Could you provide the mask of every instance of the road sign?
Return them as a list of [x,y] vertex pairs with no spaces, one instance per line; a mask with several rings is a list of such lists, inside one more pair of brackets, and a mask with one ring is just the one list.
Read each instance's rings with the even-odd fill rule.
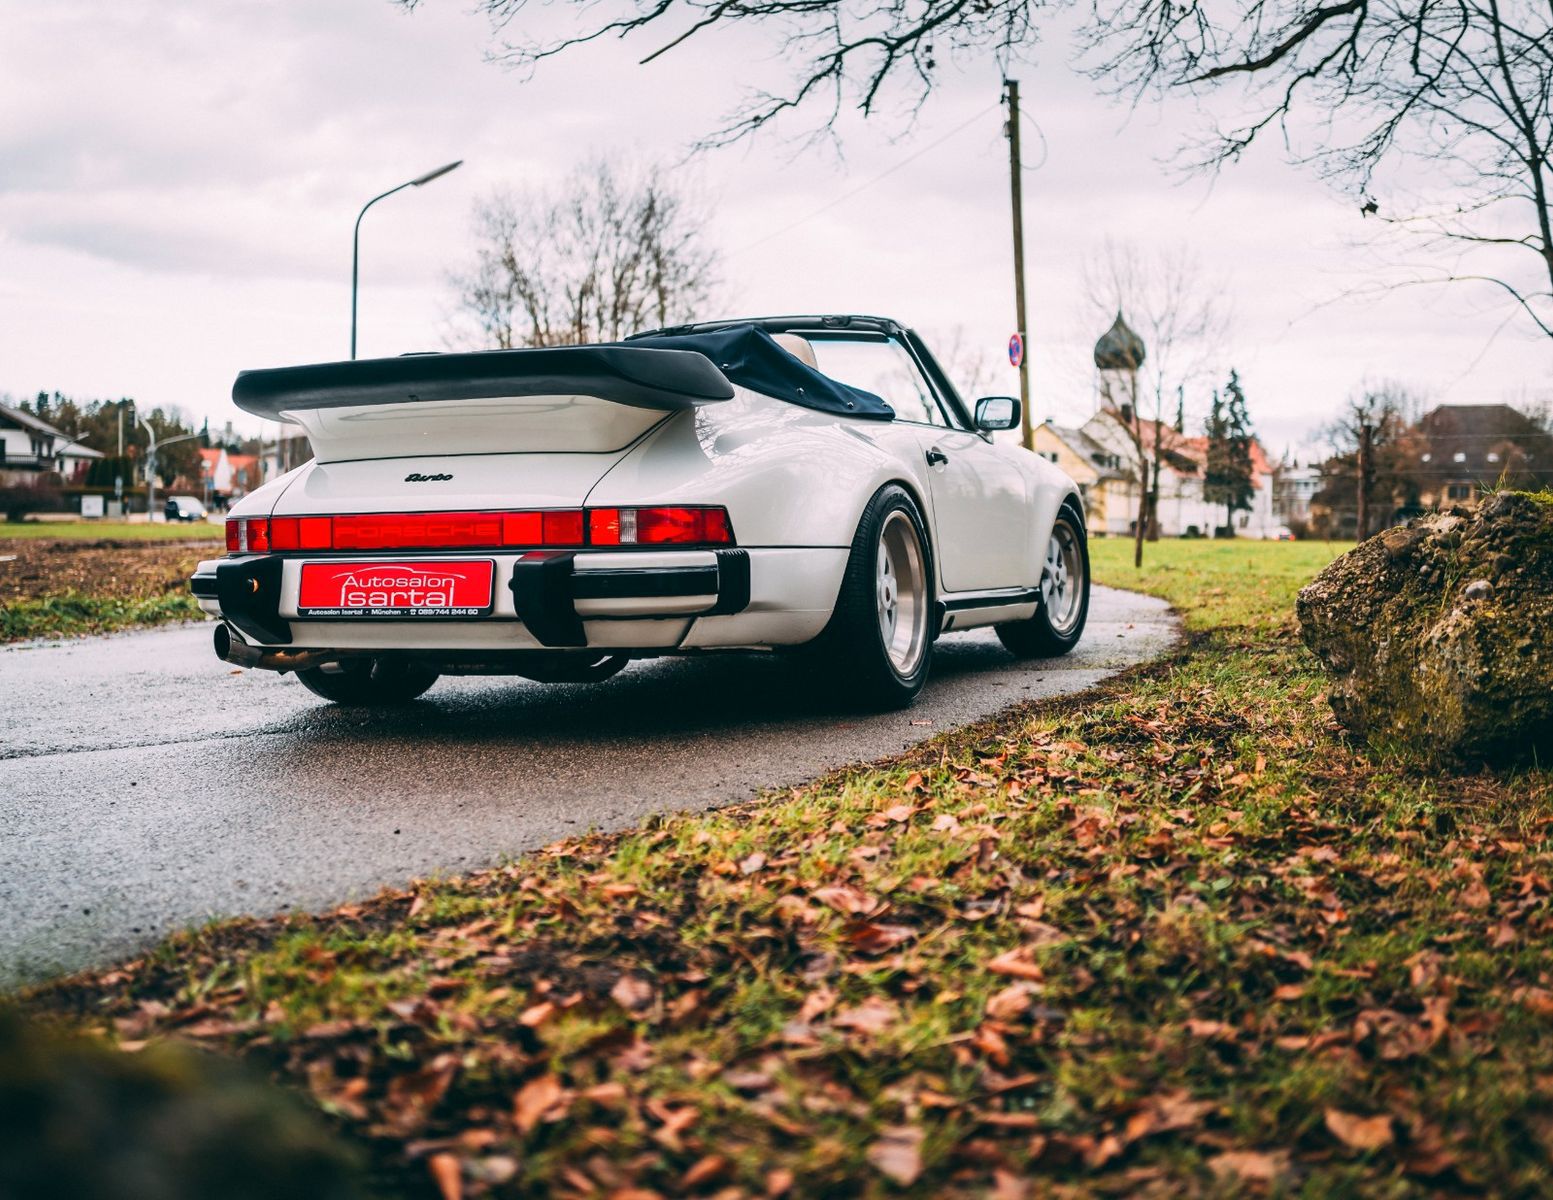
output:
[[1022,334],[1015,332],[1010,338],[1008,345],[1008,355],[1011,366],[1018,368],[1023,362],[1025,349]]

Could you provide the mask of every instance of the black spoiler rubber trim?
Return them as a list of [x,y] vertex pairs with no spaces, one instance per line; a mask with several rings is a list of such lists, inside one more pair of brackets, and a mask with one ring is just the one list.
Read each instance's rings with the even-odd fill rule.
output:
[[735,389],[721,370],[702,354],[687,350],[597,346],[417,355],[246,371],[239,373],[231,394],[237,407],[256,416],[277,420],[287,411],[504,397],[586,395],[634,407],[670,411],[733,399]]

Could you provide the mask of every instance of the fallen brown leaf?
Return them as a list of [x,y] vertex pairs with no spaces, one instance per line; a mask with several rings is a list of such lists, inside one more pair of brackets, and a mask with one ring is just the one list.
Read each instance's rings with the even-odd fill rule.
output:
[[874,996],[855,1006],[838,1011],[832,1019],[833,1026],[870,1034],[877,1034],[895,1022],[899,1016],[898,1006],[888,999]]
[[623,1008],[633,1012],[643,1008],[652,1002],[654,994],[652,984],[638,976],[624,973],[616,982],[610,993],[612,999]]
[[910,1187],[917,1179],[922,1171],[921,1148],[924,1134],[920,1128],[913,1126],[884,1127],[879,1138],[866,1152],[867,1159],[879,1172],[902,1187]]
[[1324,1113],[1324,1122],[1327,1129],[1350,1149],[1366,1152],[1377,1150],[1391,1144],[1394,1139],[1391,1116],[1384,1114],[1364,1118],[1329,1106]]
[[564,1089],[558,1076],[553,1073],[548,1073],[530,1080],[519,1089],[514,1098],[513,1121],[520,1132],[526,1134],[536,1127],[546,1114],[561,1101]]
[[427,1161],[428,1170],[443,1200],[461,1200],[463,1194],[461,1162],[455,1154],[443,1152],[431,1155]]
[[1229,1179],[1249,1182],[1274,1183],[1287,1174],[1289,1167],[1289,1154],[1285,1151],[1262,1152],[1258,1151],[1228,1151],[1217,1155],[1207,1161],[1211,1171],[1222,1179]]
[[987,969],[995,974],[1035,981],[1043,979],[1044,975],[1039,965],[1033,961],[1032,954],[1029,948],[1021,946],[998,955],[987,963]]

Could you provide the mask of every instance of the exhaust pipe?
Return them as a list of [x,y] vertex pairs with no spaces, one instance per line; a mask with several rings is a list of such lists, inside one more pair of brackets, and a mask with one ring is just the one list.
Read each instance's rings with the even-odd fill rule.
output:
[[214,648],[218,658],[245,668],[269,670],[284,673],[340,661],[344,657],[360,657],[326,649],[265,650],[247,643],[224,622],[218,624],[213,634]]

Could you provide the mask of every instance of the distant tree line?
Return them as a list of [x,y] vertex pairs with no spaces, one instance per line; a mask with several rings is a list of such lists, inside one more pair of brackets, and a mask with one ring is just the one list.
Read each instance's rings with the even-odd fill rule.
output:
[[[136,477],[136,462],[143,461],[149,444],[149,434],[136,418],[136,412],[150,425],[159,441],[197,432],[185,413],[175,407],[138,408],[130,397],[117,400],[78,400],[58,392],[39,391],[34,397],[20,401],[15,407],[51,424],[76,442],[101,453],[106,457],[91,464],[86,483],[92,486],[112,486],[116,476],[123,476],[127,487]],[[217,444],[211,440],[207,422],[199,439],[173,443],[158,451],[156,472],[164,488],[180,475],[197,479],[199,472],[199,448]],[[119,457],[121,430],[124,455]]]

